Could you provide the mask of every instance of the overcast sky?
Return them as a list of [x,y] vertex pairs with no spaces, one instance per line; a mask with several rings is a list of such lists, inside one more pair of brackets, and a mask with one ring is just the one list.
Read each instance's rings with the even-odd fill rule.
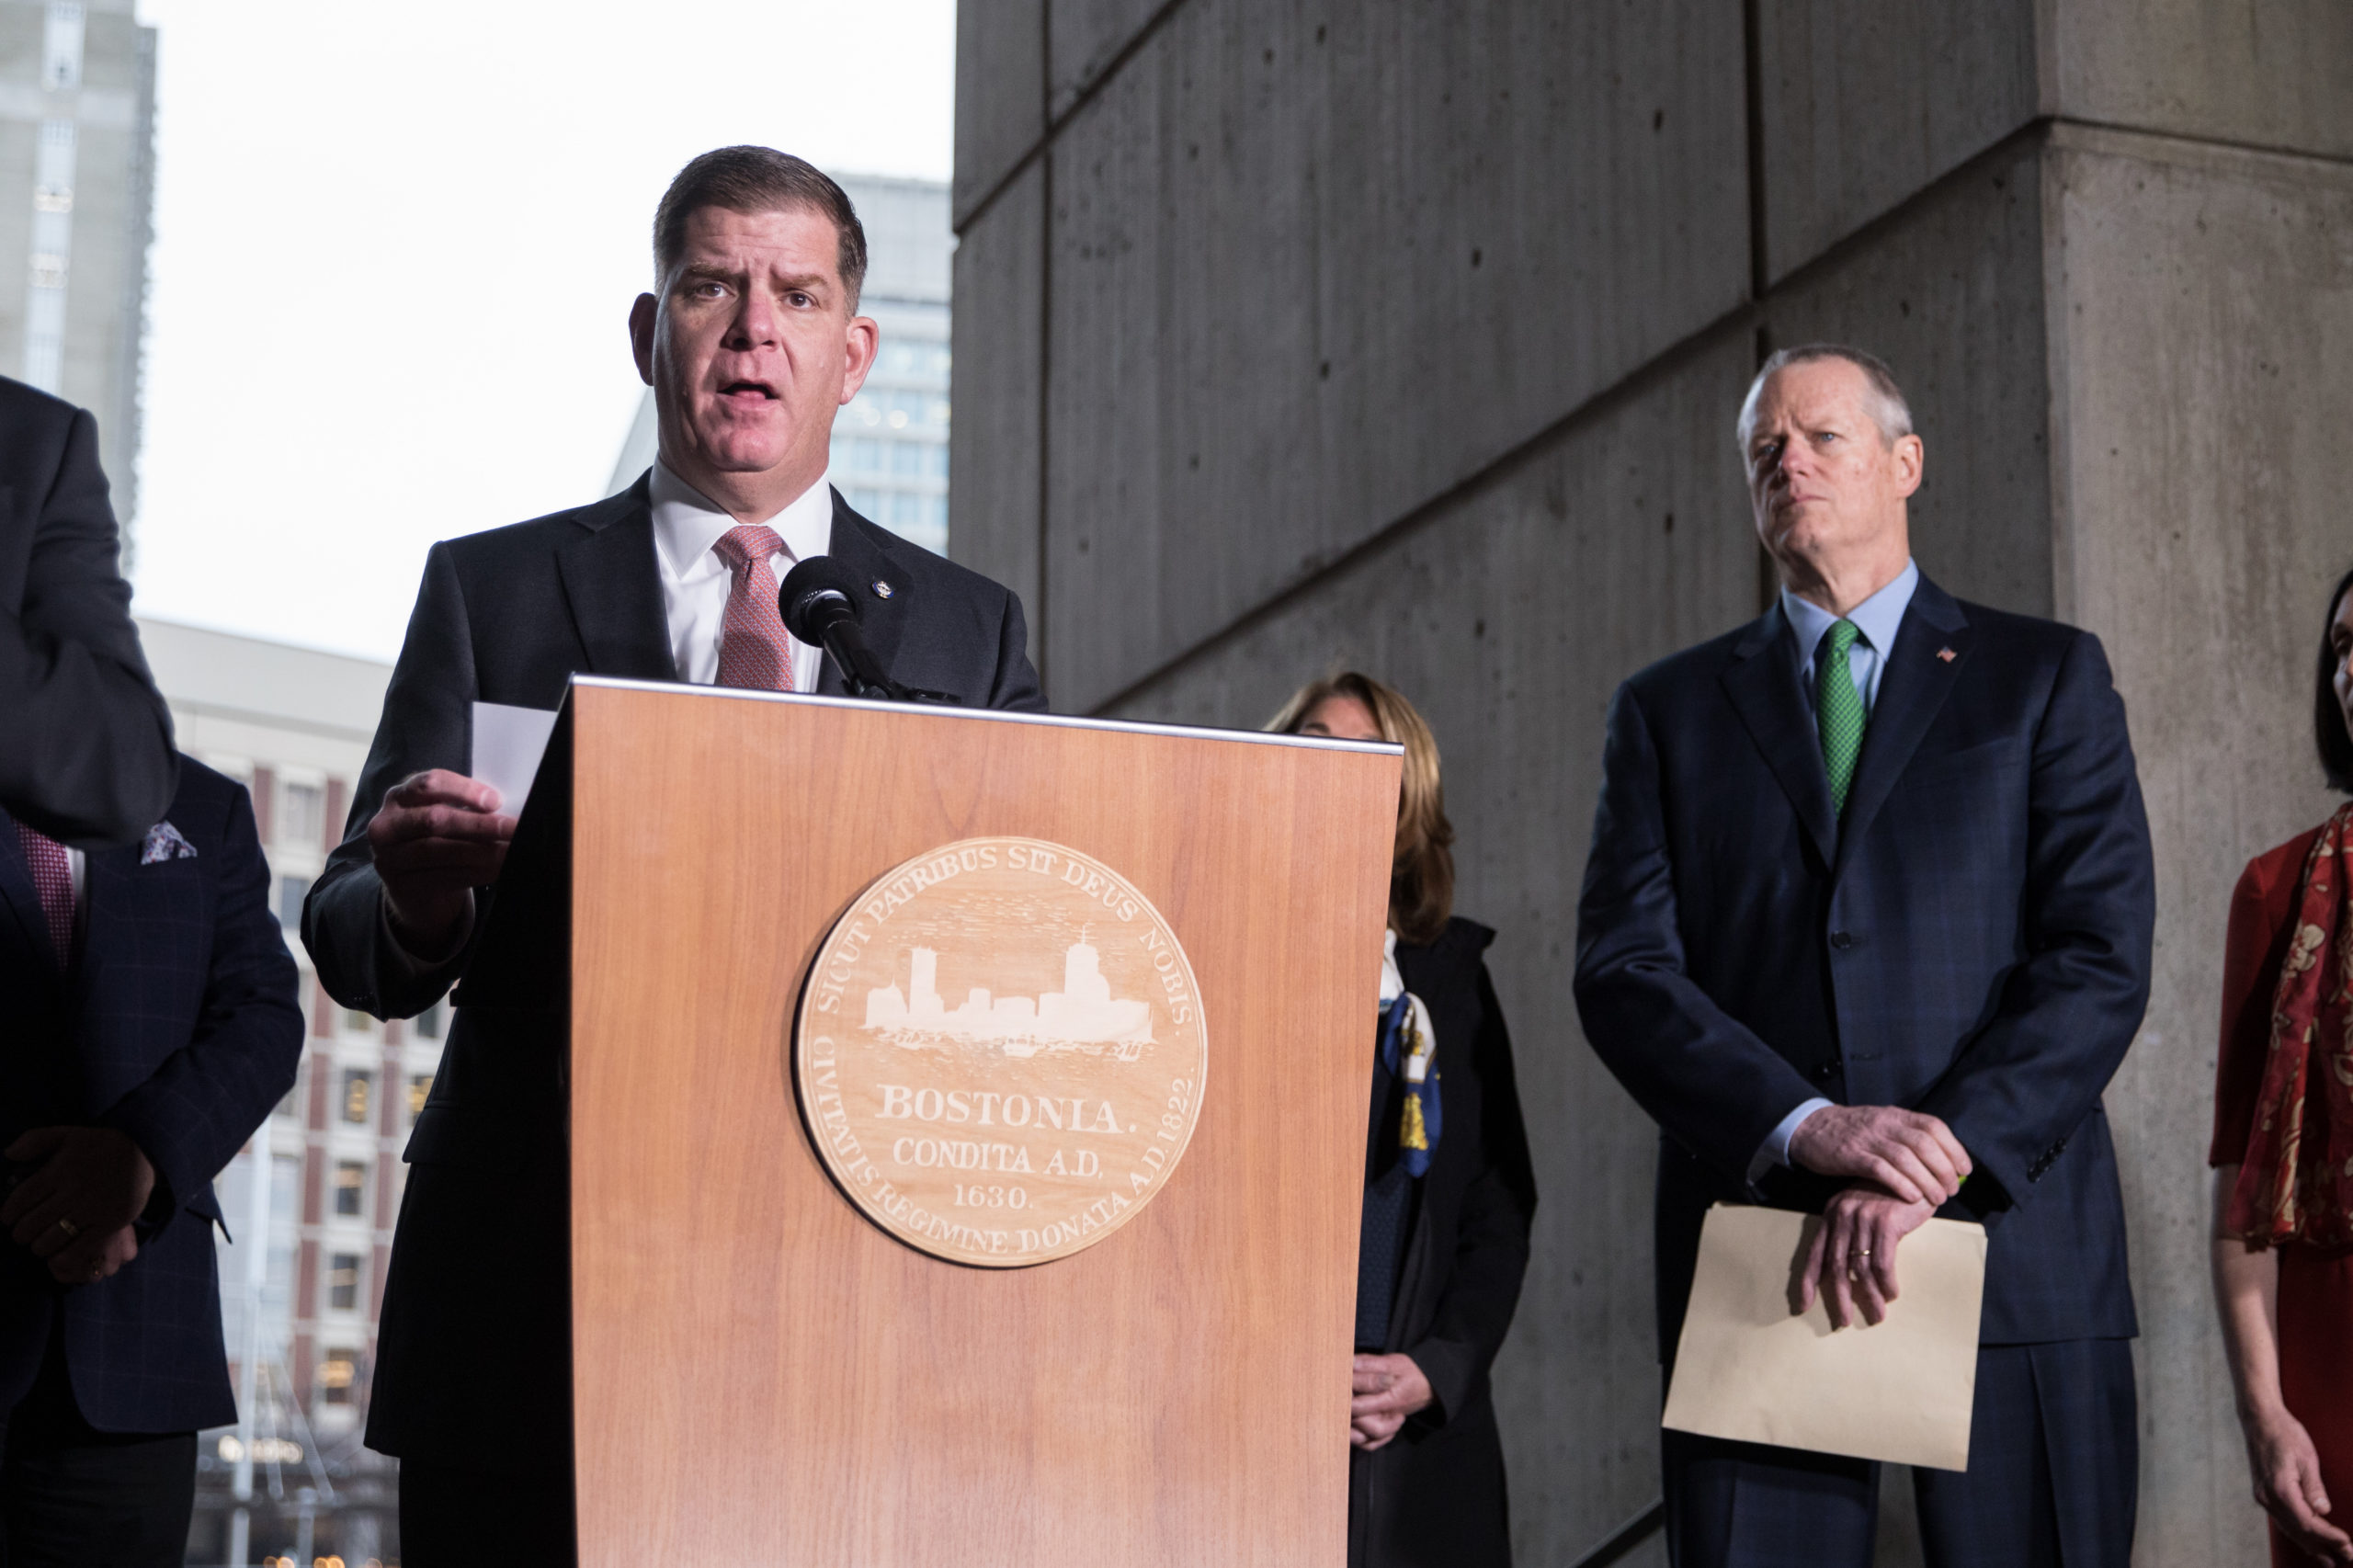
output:
[[766,142],[841,172],[947,178],[952,159],[953,0],[676,0],[665,5],[574,0],[410,0],[397,7],[286,0],[140,0],[142,18],[160,29],[157,188],[136,580],[139,613],[386,658],[396,653],[429,543],[598,498],[642,392],[627,350],[626,311],[648,282],[650,214],[669,176],[692,154],[722,143]]

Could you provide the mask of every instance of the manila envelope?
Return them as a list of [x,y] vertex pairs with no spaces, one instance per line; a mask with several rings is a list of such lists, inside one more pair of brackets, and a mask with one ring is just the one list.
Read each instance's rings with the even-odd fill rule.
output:
[[1696,1274],[1662,1426],[1718,1437],[1949,1470],[1967,1469],[1987,1237],[1981,1225],[1933,1218],[1902,1241],[1898,1254],[1898,1297],[1879,1326],[1861,1323],[1834,1333],[1820,1296],[1806,1314],[1793,1316],[1794,1288],[1819,1217],[1759,1207],[1716,1204],[1706,1216]]

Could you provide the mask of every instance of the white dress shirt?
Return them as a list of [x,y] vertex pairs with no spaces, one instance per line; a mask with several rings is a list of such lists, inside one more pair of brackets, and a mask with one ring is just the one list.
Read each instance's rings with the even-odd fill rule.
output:
[[[1859,635],[1847,653],[1849,671],[1868,718],[1875,702],[1886,660],[1920,579],[1916,562],[1908,562],[1901,574],[1843,618],[1856,625]],[[1801,687],[1811,715],[1816,703],[1814,665],[1823,640],[1840,618],[1785,589],[1779,602],[1798,642]],[[1816,1096],[1799,1104],[1769,1132],[1752,1161],[1747,1176],[1753,1185],[1774,1166],[1790,1165],[1789,1146],[1801,1123],[1833,1101]]]
[[[650,478],[652,514],[669,640],[679,681],[709,685],[716,682],[725,609],[732,584],[731,571],[713,548],[719,540],[738,525],[738,520],[682,481],[656,459]],[[834,510],[828,472],[766,524],[779,535],[784,549],[770,559],[771,568],[779,584],[796,562],[828,551]],[[822,651],[790,637],[793,689],[814,691],[821,671]]]

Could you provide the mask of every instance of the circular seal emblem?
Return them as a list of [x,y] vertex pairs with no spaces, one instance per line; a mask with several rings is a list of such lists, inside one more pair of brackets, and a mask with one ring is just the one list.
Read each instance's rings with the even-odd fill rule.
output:
[[1128,880],[1096,859],[1062,845],[1015,836],[955,841],[899,865],[870,886],[835,925],[815,959],[795,1023],[792,1071],[814,1145],[839,1187],[872,1221],[913,1247],[961,1264],[1008,1268],[1053,1261],[1096,1244],[1131,1219],[1164,1187],[1188,1143],[1200,1107],[1207,1051],[1201,1002],[1189,962],[1165,918]]

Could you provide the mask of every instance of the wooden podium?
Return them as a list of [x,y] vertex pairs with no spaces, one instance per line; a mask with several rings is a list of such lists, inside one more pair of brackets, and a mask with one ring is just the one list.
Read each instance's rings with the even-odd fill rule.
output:
[[[720,1561],[815,1568],[1338,1566],[1345,1562],[1349,1372],[1371,1033],[1400,768],[1396,748],[576,678],[516,852],[570,855],[572,1298],[581,1562],[588,1566]],[[1161,914],[1188,952],[1206,1018],[1207,1079],[1188,1148],[1142,1211],[1086,1251],[1031,1267],[972,1267],[926,1255],[870,1221],[826,1170],[796,1094],[791,1057],[795,1010],[827,932],[879,875],[938,846],[994,834],[1066,844],[1120,870]]]

